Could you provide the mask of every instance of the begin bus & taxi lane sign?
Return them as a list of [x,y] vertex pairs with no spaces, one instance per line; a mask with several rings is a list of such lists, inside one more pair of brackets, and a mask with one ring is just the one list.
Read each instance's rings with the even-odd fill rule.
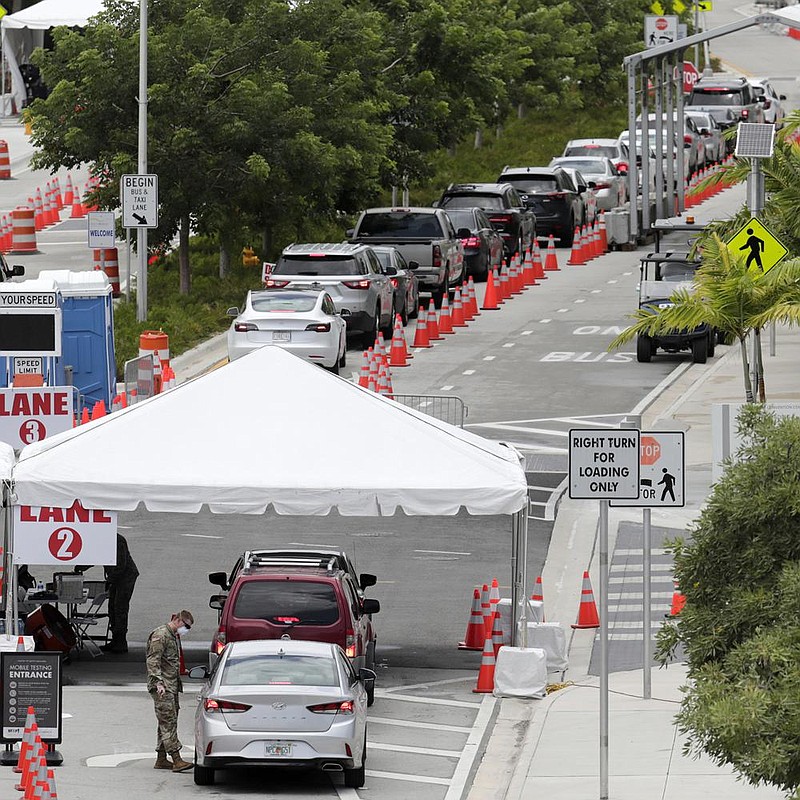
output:
[[637,429],[570,429],[569,434],[569,498],[574,499],[594,499],[605,500],[638,499],[639,493],[640,434]]

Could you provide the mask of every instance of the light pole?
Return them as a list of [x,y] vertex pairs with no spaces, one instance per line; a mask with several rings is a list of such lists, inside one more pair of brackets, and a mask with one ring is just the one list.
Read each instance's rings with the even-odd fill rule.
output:
[[[147,108],[148,104],[147,93],[148,89],[147,60],[147,31],[148,27],[147,12],[147,0],[139,0],[140,22],[139,60],[138,115],[138,174],[143,175],[147,173]],[[138,262],[137,285],[137,320],[141,322],[146,320],[148,312],[147,297],[147,245],[148,237],[147,228],[140,226],[137,230],[137,252]]]

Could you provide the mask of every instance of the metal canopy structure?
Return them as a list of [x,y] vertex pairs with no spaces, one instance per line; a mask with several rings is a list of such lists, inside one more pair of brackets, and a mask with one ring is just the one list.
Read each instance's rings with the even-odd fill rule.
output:
[[[623,66],[627,74],[629,147],[634,151],[629,161],[630,241],[635,243],[640,235],[649,231],[655,219],[670,217],[685,210],[685,155],[683,143],[683,64],[686,51],[695,45],[758,25],[780,25],[800,30],[800,18],[779,12],[759,14],[680,39],[673,43],[661,45],[632,54],[624,59]],[[651,117],[654,126],[655,142],[654,178],[652,189],[649,158]],[[637,130],[641,126],[641,166],[636,157]],[[676,157],[663,158],[663,152],[671,153],[670,142],[674,142],[677,136]],[[642,190],[641,221],[637,201],[640,172]],[[637,126],[637,117],[640,113],[641,121]]]

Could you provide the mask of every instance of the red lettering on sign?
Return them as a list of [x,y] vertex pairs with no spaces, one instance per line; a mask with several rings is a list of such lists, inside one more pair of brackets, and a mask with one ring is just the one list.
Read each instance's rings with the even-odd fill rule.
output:
[[92,521],[96,523],[111,523],[112,521],[110,514],[108,512],[100,510],[92,510]]
[[90,516],[90,512],[81,505],[80,501],[76,500],[71,507],[66,510],[65,519],[66,522],[89,522]]
[[62,527],[55,530],[50,536],[48,540],[48,548],[53,557],[60,561],[64,562],[73,560],[80,555],[82,548],[82,539],[79,533],[75,529],[67,527]]
[[26,444],[30,444],[34,442],[43,440],[46,436],[46,429],[43,423],[37,419],[26,420],[20,427],[19,432],[20,441]]
[[64,509],[53,507],[41,507],[39,513],[38,522],[53,522],[64,523]]
[[15,394],[13,398],[11,413],[14,416],[32,416],[29,399],[31,398],[26,394]]
[[642,465],[651,466],[659,460],[661,453],[661,446],[657,439],[651,436],[642,436],[640,442],[640,462]]
[[20,522],[36,522],[37,518],[32,512],[32,508],[29,506],[24,506],[24,505],[20,507]]
[[51,400],[52,396],[49,394],[32,394],[32,399],[33,415],[37,416],[40,415],[49,415],[51,412]]
[[86,523],[113,523],[110,513],[104,510],[91,509],[85,509],[80,502],[76,500],[73,505],[66,509],[54,507],[41,507],[37,509],[38,514],[34,513],[33,506],[20,506],[20,522],[27,522]]
[[67,393],[60,392],[53,395],[54,404],[53,413],[56,415],[60,415],[64,416],[69,414],[68,399]]

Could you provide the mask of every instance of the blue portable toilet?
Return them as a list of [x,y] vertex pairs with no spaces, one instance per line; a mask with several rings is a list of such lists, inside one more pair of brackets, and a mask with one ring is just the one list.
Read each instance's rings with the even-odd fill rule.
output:
[[40,273],[38,278],[54,281],[62,298],[62,354],[57,363],[57,381],[64,386],[66,366],[72,366],[72,384],[78,389],[82,399],[82,406],[91,410],[95,402],[102,400],[109,412],[116,392],[116,367],[114,337],[112,286],[105,273],[101,271],[46,270]]

